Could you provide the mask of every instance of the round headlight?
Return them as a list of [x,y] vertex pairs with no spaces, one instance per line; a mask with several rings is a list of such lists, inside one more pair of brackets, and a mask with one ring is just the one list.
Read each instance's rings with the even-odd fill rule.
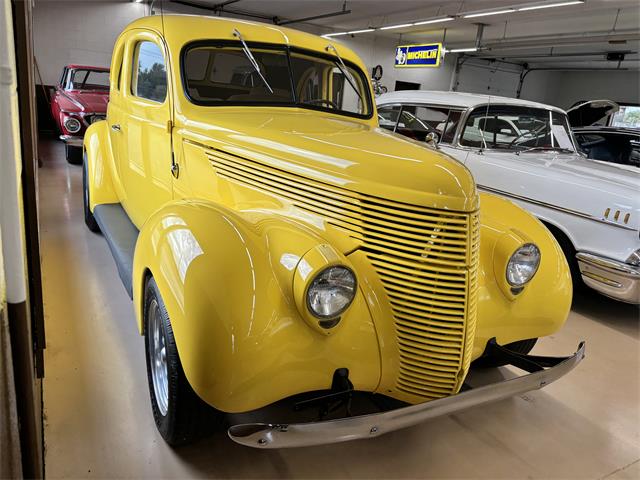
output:
[[[354,274],[350,269],[343,266],[332,266],[323,270],[314,278],[309,287],[307,293],[307,303],[309,311],[315,316],[323,320],[328,319],[332,319],[342,314],[351,305],[356,293],[356,279]],[[322,328],[330,328],[338,322],[330,322],[325,325],[321,322]]]
[[541,255],[538,247],[535,244],[529,243],[522,246],[515,251],[507,264],[506,275],[507,282],[513,287],[521,287],[531,280],[537,272],[540,262]]
[[75,118],[71,117],[67,117],[64,121],[64,125],[66,129],[69,133],[75,133],[79,132],[81,128],[81,124],[79,120]]

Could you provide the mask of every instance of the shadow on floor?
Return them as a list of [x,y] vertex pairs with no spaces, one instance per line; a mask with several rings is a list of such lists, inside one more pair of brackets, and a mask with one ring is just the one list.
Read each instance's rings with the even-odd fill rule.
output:
[[590,289],[584,288],[574,292],[572,310],[576,313],[614,329],[636,340],[640,339],[640,306],[625,303],[608,298]]

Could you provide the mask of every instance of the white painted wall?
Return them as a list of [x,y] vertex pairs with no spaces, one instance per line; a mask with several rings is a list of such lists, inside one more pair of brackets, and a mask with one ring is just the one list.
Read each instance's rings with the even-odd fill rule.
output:
[[110,66],[111,55],[116,38],[127,24],[139,17],[148,14],[148,5],[130,2],[60,1],[38,0],[35,5],[33,19],[34,51],[43,83],[50,85],[57,84],[64,66],[71,63],[86,64],[96,66]]
[[[563,108],[570,108],[576,101],[594,99],[610,99],[622,103],[640,103],[640,71],[604,71],[602,72],[557,72],[559,79],[557,85],[553,90],[552,103]],[[526,83],[531,79],[527,78]]]

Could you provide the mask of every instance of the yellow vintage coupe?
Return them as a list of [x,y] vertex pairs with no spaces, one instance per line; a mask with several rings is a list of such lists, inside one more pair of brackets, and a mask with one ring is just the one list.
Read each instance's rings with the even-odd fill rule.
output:
[[[91,124],[84,138],[84,209],[86,226],[105,235],[135,309],[139,330],[145,337],[151,403],[158,430],[170,445],[191,441],[227,413],[262,412],[266,406],[292,399],[297,409],[318,408],[321,420],[286,424],[269,418],[231,425],[228,436],[241,444],[265,448],[312,445],[376,436],[442,414],[541,387],[571,370],[583,358],[583,345],[570,357],[527,356],[537,338],[555,333],[564,324],[572,300],[571,280],[565,258],[556,241],[540,222],[514,204],[491,195],[479,194],[467,168],[436,150],[379,128],[369,80],[362,62],[350,49],[323,38],[285,28],[237,20],[188,16],[155,16],[133,21],[117,39],[112,60],[110,100],[106,120]],[[464,382],[472,360],[494,365],[511,364],[525,371],[521,377],[471,390]],[[355,414],[351,402],[360,394],[388,400],[376,403],[378,410]]]

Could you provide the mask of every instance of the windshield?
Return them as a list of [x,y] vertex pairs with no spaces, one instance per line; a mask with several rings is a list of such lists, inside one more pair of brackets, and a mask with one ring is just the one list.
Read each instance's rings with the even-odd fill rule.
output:
[[[213,106],[228,105],[262,105],[295,106],[316,109],[365,118],[370,118],[372,110],[366,77],[356,66],[347,62],[345,66],[351,79],[344,75],[342,61],[333,54],[323,55],[300,50],[249,45],[250,57],[241,45],[194,45],[186,49],[182,59],[182,73],[187,97],[196,104]],[[251,55],[258,67],[252,63]]]
[[72,69],[69,72],[66,88],[68,90],[109,90],[109,71],[85,69]]
[[478,107],[469,114],[460,138],[460,145],[482,148],[503,149],[521,151],[547,149],[567,150],[575,151],[572,135],[566,114],[560,112],[523,106],[506,106],[496,105]]
[[640,129],[640,106],[621,105],[619,111],[613,115],[610,125],[616,127],[622,127],[629,128]]

